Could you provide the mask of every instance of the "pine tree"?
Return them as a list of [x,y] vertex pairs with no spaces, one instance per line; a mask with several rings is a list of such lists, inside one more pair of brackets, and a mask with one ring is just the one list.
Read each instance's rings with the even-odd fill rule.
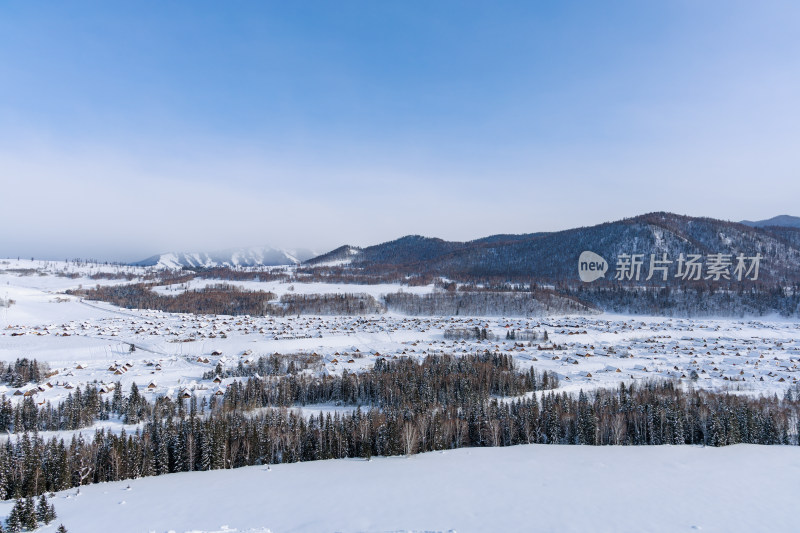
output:
[[43,493],[39,498],[36,508],[36,517],[39,522],[46,522],[46,520],[49,508],[46,497]]
[[211,469],[211,444],[209,441],[209,433],[207,430],[203,430],[200,434],[200,470],[207,471]]
[[11,480],[9,475],[8,466],[8,456],[7,447],[4,449],[0,449],[0,499],[5,499],[8,492],[8,487]]
[[48,507],[44,522],[46,523],[44,524],[49,524],[54,521],[57,517],[57,515],[54,504],[51,503]]
[[17,533],[21,530],[22,526],[22,518],[24,507],[22,500],[16,500],[16,501],[7,519],[6,525],[10,533]]
[[139,422],[138,410],[141,399],[137,384],[134,382],[131,386],[131,390],[128,399],[128,403],[124,419],[126,424],[134,424]]
[[118,414],[122,414],[123,402],[123,397],[121,384],[118,380],[115,385],[114,394],[113,392],[112,399],[111,408],[114,412]]
[[63,524],[60,524],[56,531],[56,533],[68,533],[68,531]]
[[22,517],[22,524],[24,528],[32,531],[38,528],[38,523],[34,500],[30,497],[25,499],[24,508],[24,513]]

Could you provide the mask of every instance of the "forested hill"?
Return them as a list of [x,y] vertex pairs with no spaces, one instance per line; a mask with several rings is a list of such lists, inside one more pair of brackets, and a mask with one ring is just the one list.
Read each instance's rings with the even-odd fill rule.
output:
[[[590,250],[602,256],[608,263],[610,271],[605,279],[613,278],[617,258],[623,254],[644,254],[643,277],[646,277],[650,253],[660,258],[665,252],[669,260],[676,262],[680,255],[699,254],[705,258],[712,254],[730,254],[734,264],[739,253],[749,257],[761,254],[759,282],[800,282],[800,228],[775,226],[753,227],[740,223],[659,212],[602,224],[549,233],[535,233],[519,235],[496,235],[468,242],[453,242],[418,236],[408,236],[392,241],[361,249],[349,248],[349,263],[352,268],[371,271],[391,270],[420,275],[438,275],[456,279],[501,278],[508,280],[577,281],[578,258],[583,251]],[[671,271],[668,283],[678,283]]]

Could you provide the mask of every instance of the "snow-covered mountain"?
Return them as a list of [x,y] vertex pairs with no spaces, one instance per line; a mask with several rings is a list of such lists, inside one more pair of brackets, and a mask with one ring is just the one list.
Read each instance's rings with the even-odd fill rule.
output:
[[236,267],[294,265],[316,256],[315,252],[304,249],[287,250],[268,247],[255,247],[251,248],[232,249],[213,252],[170,252],[157,255],[132,264],[139,266],[157,266],[170,269],[191,268],[201,267],[208,268],[223,266]]
[[[309,261],[311,265],[335,264],[357,269],[419,275],[445,276],[451,279],[478,279],[484,277],[497,277],[507,280],[523,281],[532,278],[551,281],[576,281],[576,264],[581,253],[586,250],[598,253],[613,265],[620,254],[641,254],[645,257],[667,253],[671,259],[681,255],[725,253],[734,257],[741,253],[749,256],[759,253],[763,258],[760,269],[760,280],[799,280],[800,273],[800,228],[788,227],[792,217],[779,217],[770,220],[768,227],[752,227],[738,223],[708,218],[692,217],[663,212],[656,212],[594,226],[576,228],[550,233],[531,233],[519,235],[495,235],[468,242],[456,242],[414,235],[363,248],[344,246]],[[680,279],[670,278],[669,283],[680,284]]]

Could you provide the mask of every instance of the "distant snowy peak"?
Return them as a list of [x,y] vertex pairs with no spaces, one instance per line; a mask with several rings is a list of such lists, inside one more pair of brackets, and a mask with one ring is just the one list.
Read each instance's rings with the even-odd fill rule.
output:
[[288,250],[265,247],[255,247],[253,248],[233,249],[214,252],[170,252],[154,256],[133,264],[139,266],[155,266],[168,269],[194,268],[233,267],[277,266],[286,265],[295,265],[315,256],[313,251],[302,249]]

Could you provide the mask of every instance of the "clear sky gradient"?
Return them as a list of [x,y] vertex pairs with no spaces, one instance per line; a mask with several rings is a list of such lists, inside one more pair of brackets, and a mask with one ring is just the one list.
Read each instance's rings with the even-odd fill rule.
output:
[[342,244],[368,245],[413,233],[462,241],[496,233],[526,233],[593,224],[657,210],[735,220],[800,213],[800,3],[792,1],[468,2],[416,2],[106,2],[3,1],[0,10],[0,256],[73,257],[132,260],[168,250],[204,250],[261,245],[328,250]]

